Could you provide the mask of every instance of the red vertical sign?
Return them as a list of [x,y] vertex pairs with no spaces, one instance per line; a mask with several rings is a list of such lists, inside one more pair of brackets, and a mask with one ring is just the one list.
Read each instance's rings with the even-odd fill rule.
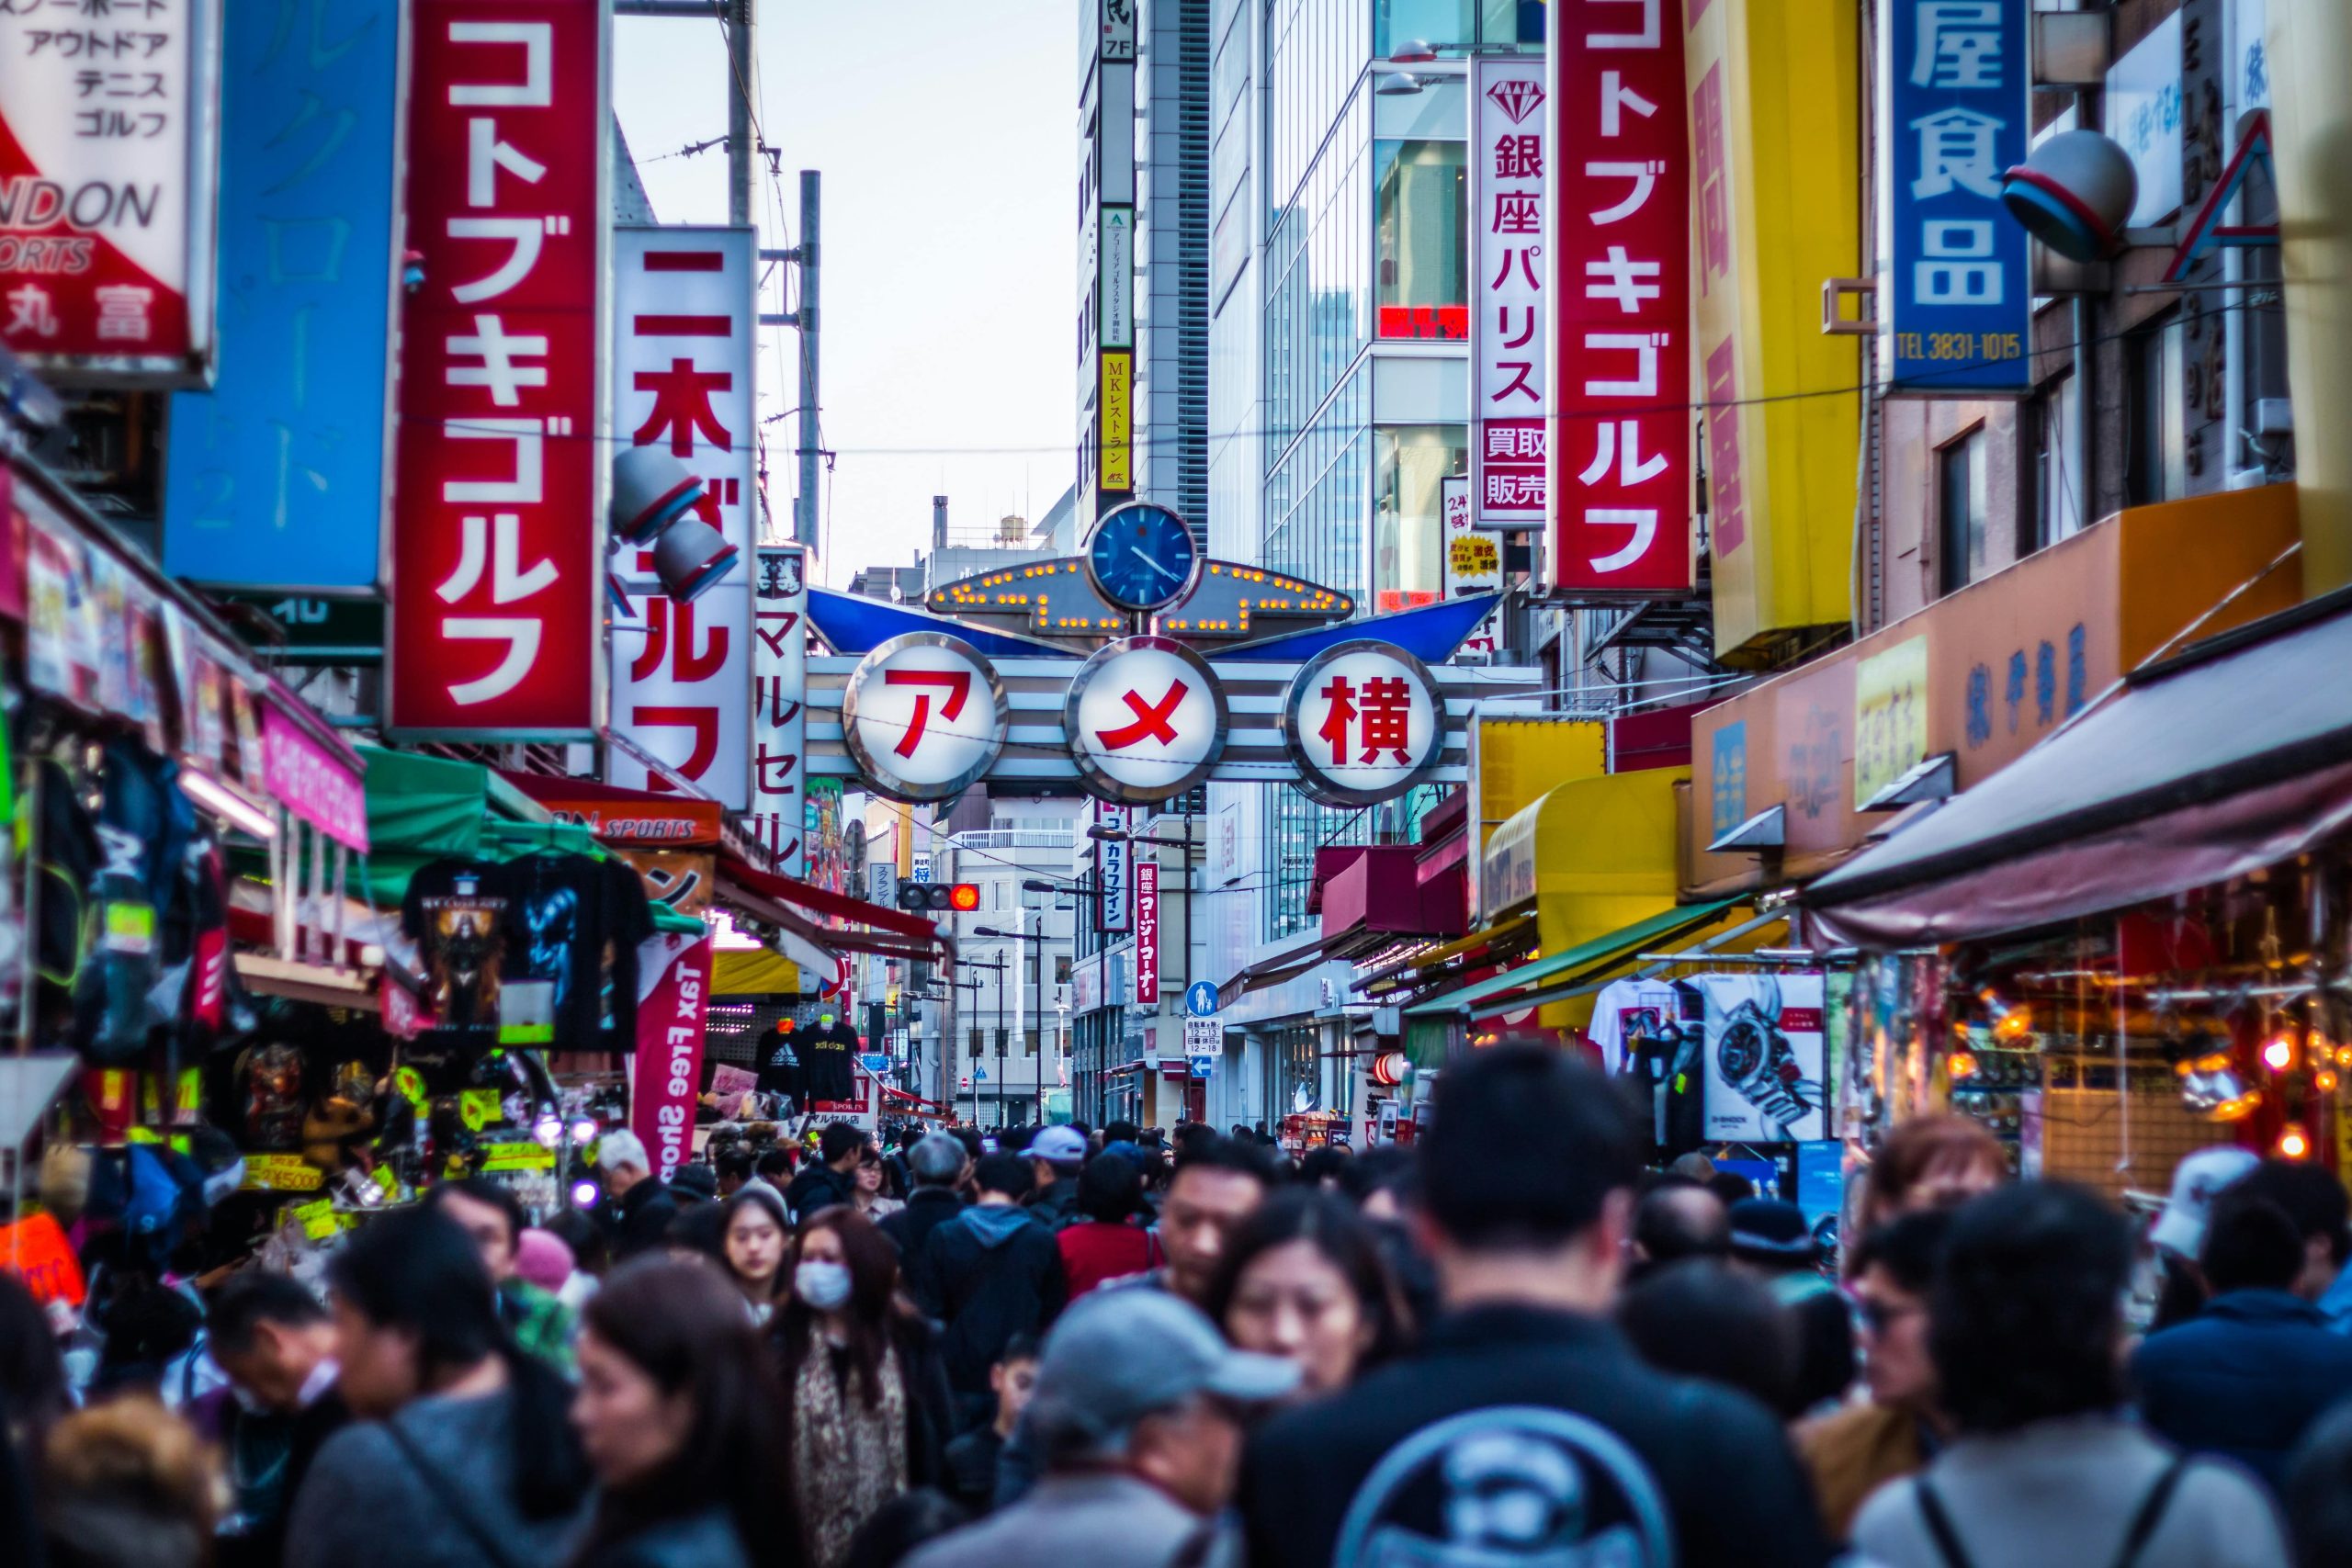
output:
[[1156,860],[1148,856],[1138,859],[1135,867],[1136,1005],[1156,1011],[1159,998],[1159,866]]
[[408,245],[422,258],[423,285],[406,299],[401,329],[387,728],[409,734],[493,732],[502,739],[587,737],[600,720],[601,385],[605,141],[604,8],[599,0],[415,0],[407,200]]
[[1554,586],[1585,593],[1677,593],[1691,588],[1689,174],[1682,32],[1665,0],[1557,0],[1549,8],[1553,147],[1547,273],[1556,341],[1555,416],[1547,468],[1554,523],[1546,573]]
[[658,935],[639,946],[640,996],[638,1012],[638,1047],[632,1061],[630,1129],[645,1143],[655,1174],[666,1181],[691,1156],[704,1043],[712,945],[709,940],[673,932]]

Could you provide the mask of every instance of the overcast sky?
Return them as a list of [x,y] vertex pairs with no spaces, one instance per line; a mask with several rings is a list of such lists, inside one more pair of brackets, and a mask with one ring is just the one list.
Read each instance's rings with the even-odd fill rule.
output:
[[[947,494],[956,532],[976,532],[1009,511],[1039,517],[1073,479],[1075,427],[1077,81],[1080,9],[1075,0],[903,0],[894,5],[768,3],[760,33],[759,129],[781,154],[781,177],[760,201],[763,245],[797,239],[799,169],[823,172],[821,278],[822,443],[838,454],[829,490],[830,542],[820,580],[840,587],[861,566],[907,564],[929,541],[931,496]],[[616,23],[615,103],[658,218],[665,223],[725,221],[727,156],[719,147],[689,158],[665,154],[726,131],[725,54],[718,22],[624,19]],[[763,416],[797,408],[796,333],[778,328],[764,334],[760,373]],[[787,531],[796,483],[797,416],[768,424],[771,510]],[[786,309],[772,284],[764,309]]]

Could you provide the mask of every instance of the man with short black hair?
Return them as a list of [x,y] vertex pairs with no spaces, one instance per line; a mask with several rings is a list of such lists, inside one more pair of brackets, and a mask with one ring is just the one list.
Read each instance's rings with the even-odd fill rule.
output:
[[909,1150],[907,1160],[914,1184],[903,1206],[878,1221],[878,1227],[896,1243],[907,1268],[910,1272],[933,1230],[963,1213],[965,1203],[960,1190],[968,1163],[961,1143],[943,1133],[934,1133],[923,1137]]
[[930,1232],[910,1279],[913,1294],[925,1312],[946,1325],[943,1352],[951,1385],[967,1414],[978,1415],[988,1400],[989,1370],[1015,1335],[1041,1335],[1064,1305],[1067,1289],[1061,1257],[1053,1234],[1021,1206],[1035,1182],[1026,1158],[1001,1151],[980,1159],[974,1173],[978,1190],[975,1205]]
[[514,1190],[491,1176],[476,1175],[439,1181],[426,1192],[426,1203],[454,1219],[474,1242],[496,1287],[499,1314],[520,1346],[568,1376],[573,1370],[574,1315],[553,1293],[521,1278],[515,1267],[526,1215]]
[[1444,1069],[1419,1149],[1426,1181],[1415,1222],[1436,1263],[1446,1309],[1414,1356],[1372,1371],[1339,1394],[1274,1417],[1252,1442],[1239,1500],[1252,1562],[1266,1567],[1353,1562],[1611,1561],[1677,1563],[1682,1568],[1813,1568],[1830,1557],[1803,1474],[1776,1420],[1747,1397],[1668,1377],[1643,1364],[1607,1318],[1623,1268],[1623,1244],[1645,1138],[1634,1107],[1607,1076],[1552,1048],[1500,1045]]
[[753,1162],[749,1153],[738,1145],[722,1150],[714,1158],[717,1196],[722,1200],[731,1197],[753,1178]]
[[213,1359],[228,1377],[237,1397],[225,1408],[222,1441],[234,1490],[232,1527],[222,1529],[214,1560],[218,1568],[277,1568],[282,1558],[286,1526],[293,1500],[321,1445],[351,1418],[336,1389],[335,1327],[325,1307],[311,1292],[287,1275],[249,1269],[231,1277],[212,1296],[207,1316],[208,1342]]
[[2290,1288],[2294,1293],[2315,1303],[2334,1332],[2352,1335],[2352,1269],[2345,1266],[2352,1253],[2352,1201],[2334,1173],[2312,1164],[2268,1158],[2233,1183],[2276,1205],[2295,1224],[2304,1245],[2304,1263]]
[[853,1202],[855,1170],[869,1142],[864,1131],[851,1122],[836,1122],[825,1125],[819,1134],[818,1158],[792,1179],[785,1195],[796,1223],[829,1206]]
[[1632,1273],[1635,1278],[1683,1259],[1696,1258],[1720,1260],[1729,1257],[1733,1235],[1727,1208],[1713,1193],[1698,1181],[1670,1174],[1658,1179],[1642,1195],[1634,1207],[1631,1240]]

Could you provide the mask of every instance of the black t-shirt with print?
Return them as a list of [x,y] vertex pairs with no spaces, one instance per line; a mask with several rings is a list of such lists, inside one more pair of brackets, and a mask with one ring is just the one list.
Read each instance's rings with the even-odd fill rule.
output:
[[547,1027],[534,1032],[509,1027],[508,1035],[520,1043],[549,1043],[563,1049],[633,1049],[635,1042],[638,946],[654,933],[650,911],[638,874],[622,861],[581,855],[531,854],[503,867],[511,905],[504,974],[509,987],[528,987],[534,1018]]
[[419,1038],[426,1050],[484,1047],[496,1043],[507,951],[506,925],[512,899],[503,866],[481,861],[451,858],[430,863],[413,874],[402,902],[402,930],[418,946],[425,980],[423,1001],[436,1016],[436,1024]]
[[837,1019],[829,1024],[821,1023],[801,1029],[792,1038],[802,1063],[803,1097],[808,1101],[849,1101],[855,1098],[854,1058],[861,1044],[856,1034]]

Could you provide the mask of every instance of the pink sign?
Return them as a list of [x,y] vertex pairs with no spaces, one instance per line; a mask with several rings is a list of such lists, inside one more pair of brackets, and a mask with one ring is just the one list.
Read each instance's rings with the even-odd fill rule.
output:
[[639,993],[629,1125],[645,1145],[657,1176],[667,1181],[690,1156],[703,1051],[712,944],[708,938],[662,932],[639,948]]
[[1159,865],[1153,858],[1139,859],[1135,866],[1136,976],[1136,1003],[1156,1012],[1159,1002]]
[[368,852],[369,843],[364,784],[359,774],[286,716],[271,702],[261,705],[265,789],[296,816],[335,840],[361,853]]
[[1541,266],[1543,201],[1547,178],[1550,113],[1545,110],[1544,61],[1517,55],[1473,62],[1474,125],[1473,229],[1476,249],[1473,282],[1478,292],[1472,333],[1478,400],[1473,456],[1478,519],[1487,526],[1541,527],[1546,513],[1544,412],[1551,400],[1548,315]]
[[1690,589],[1690,176],[1682,35],[1664,0],[1581,0],[1548,6],[1551,146],[1561,153],[1547,180],[1548,272],[1556,385],[1544,457],[1553,538],[1546,567],[1552,586],[1573,593],[1680,594]]

